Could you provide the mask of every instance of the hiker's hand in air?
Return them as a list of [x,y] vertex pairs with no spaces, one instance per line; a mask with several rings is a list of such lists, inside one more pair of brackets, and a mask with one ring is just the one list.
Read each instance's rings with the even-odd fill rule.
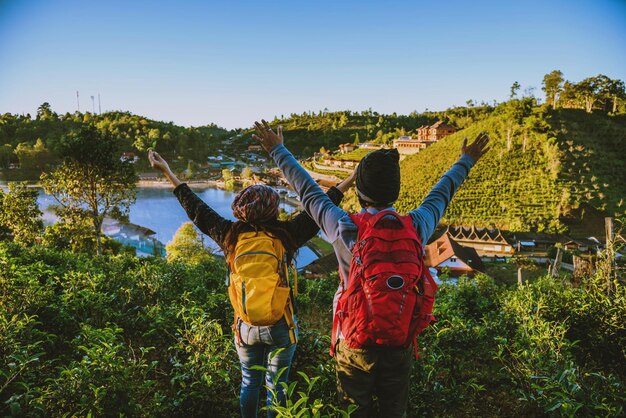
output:
[[168,164],[159,154],[154,151],[150,150],[148,153],[148,158],[150,163],[153,168],[161,172],[170,182],[174,187],[176,187],[181,184],[181,181],[174,175],[170,169]]
[[151,167],[155,169],[164,173],[165,172],[170,171],[170,169],[168,163],[156,152],[152,150],[148,151],[148,157]]
[[256,134],[253,134],[252,137],[259,142],[264,149],[269,153],[273,147],[279,144],[283,143],[282,125],[278,127],[276,133],[272,130],[267,121],[263,120],[261,123],[255,121],[255,128]]
[[490,139],[486,132],[481,132],[471,144],[467,146],[467,138],[464,138],[463,144],[462,146],[461,155],[467,155],[471,157],[475,163],[491,148],[488,145]]
[[357,168],[355,168],[350,175],[335,187],[343,193],[345,193],[354,183],[356,178]]

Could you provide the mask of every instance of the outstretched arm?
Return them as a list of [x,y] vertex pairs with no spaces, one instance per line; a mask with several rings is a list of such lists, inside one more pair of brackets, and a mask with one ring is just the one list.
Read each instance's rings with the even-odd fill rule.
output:
[[300,165],[293,155],[284,147],[283,142],[282,127],[278,127],[277,132],[273,131],[265,120],[260,123],[255,121],[255,128],[256,132],[253,136],[270,154],[300,198],[305,210],[321,228],[332,243],[337,237],[337,226],[340,219],[348,214],[334,204],[311,177]]
[[426,243],[433,233],[437,225],[443,216],[453,196],[461,185],[468,175],[470,170],[476,163],[489,149],[488,143],[490,139],[486,133],[482,131],[470,145],[467,145],[467,138],[464,139],[461,151],[461,157],[442,177],[425,198],[420,207],[410,212],[422,243]]
[[175,186],[174,193],[191,221],[197,226],[199,230],[210,237],[223,249],[225,237],[233,222],[222,217],[199,198],[186,184],[181,182],[171,170],[167,162],[157,153],[153,151],[149,151],[148,158],[152,167],[159,171]]
[[182,183],[171,170],[166,160],[161,157],[157,152],[150,150],[148,153],[148,158],[150,163],[153,168],[161,172],[172,184],[175,187],[179,186]]
[[[317,235],[320,229],[319,227],[306,211],[301,211],[297,216],[287,223],[287,228],[291,235],[294,239],[298,247],[303,245],[312,238]],[[336,186],[331,188],[327,191],[327,195],[335,205],[339,205],[339,204],[343,198],[343,192]]]

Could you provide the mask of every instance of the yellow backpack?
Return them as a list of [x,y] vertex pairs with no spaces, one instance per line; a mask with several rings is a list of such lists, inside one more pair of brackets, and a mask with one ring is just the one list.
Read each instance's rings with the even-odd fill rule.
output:
[[261,326],[275,325],[283,316],[290,328],[290,338],[292,343],[296,343],[296,338],[294,314],[294,297],[297,292],[297,276],[295,268],[290,269],[294,271],[294,284],[293,292],[289,282],[289,274],[290,266],[287,262],[285,249],[281,241],[263,231],[240,233],[234,251],[227,255],[228,275],[227,281],[229,297],[235,313],[235,320],[234,329],[239,339],[237,323],[239,318],[250,325]]

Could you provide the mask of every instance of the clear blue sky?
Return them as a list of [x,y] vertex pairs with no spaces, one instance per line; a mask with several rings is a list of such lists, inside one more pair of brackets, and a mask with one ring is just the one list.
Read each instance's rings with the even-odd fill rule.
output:
[[543,75],[558,68],[573,82],[601,73],[626,81],[626,1],[610,0],[442,1],[321,0],[315,1],[182,1],[0,0],[0,113],[35,113],[38,106],[46,100],[59,113],[76,111],[76,89],[80,92],[81,111],[92,110],[91,95],[101,94],[102,110],[125,110],[148,117],[188,126],[214,123],[229,128],[250,126],[256,119],[311,110],[362,110],[370,108],[382,113],[439,110],[471,100],[504,101],[514,80],[520,82],[523,88],[534,87],[539,96]]

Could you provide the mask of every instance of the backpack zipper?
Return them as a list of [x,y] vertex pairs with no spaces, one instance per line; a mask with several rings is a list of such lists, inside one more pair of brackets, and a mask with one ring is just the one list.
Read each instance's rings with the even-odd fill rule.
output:
[[254,252],[246,252],[241,254],[234,258],[233,263],[238,259],[243,256],[248,255],[259,255],[261,254],[273,256],[277,261],[280,261],[278,257],[274,254],[269,252],[260,251],[256,251]]

